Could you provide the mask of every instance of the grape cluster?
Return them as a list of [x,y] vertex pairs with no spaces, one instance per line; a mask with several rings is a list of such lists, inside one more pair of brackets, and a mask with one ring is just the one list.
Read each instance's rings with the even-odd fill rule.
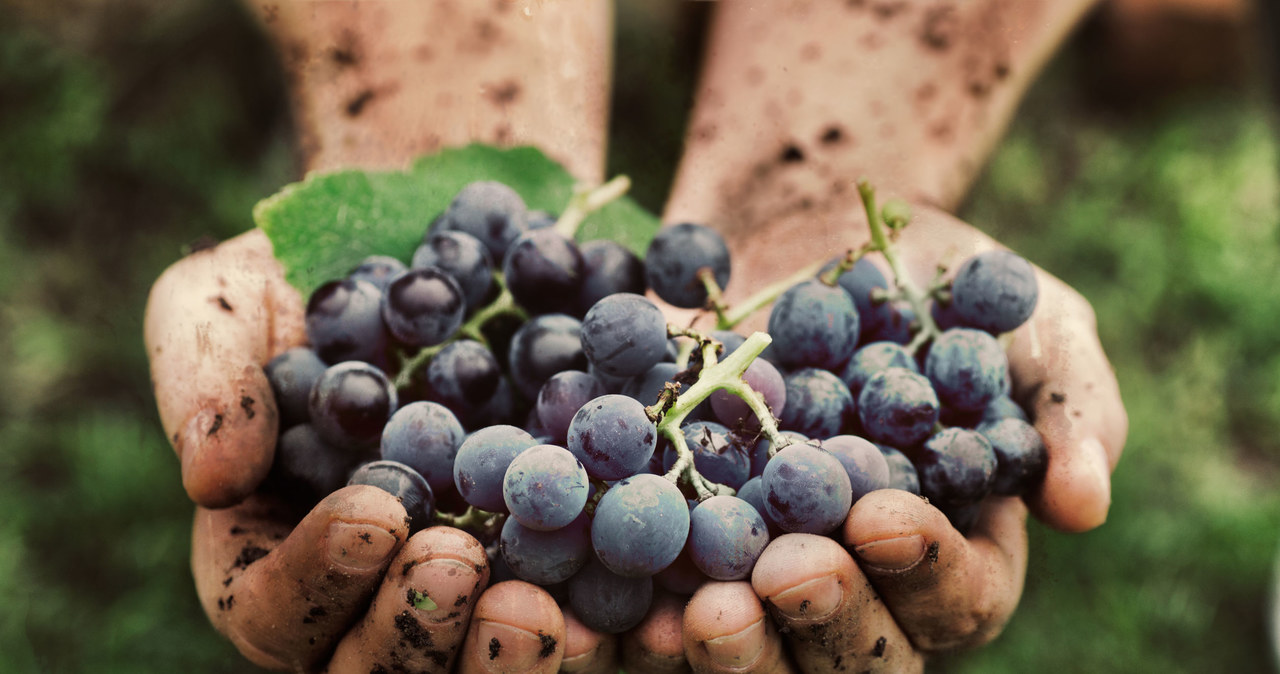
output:
[[[966,262],[951,285],[931,289],[928,309],[864,257],[846,256],[805,274],[775,299],[767,334],[737,335],[719,300],[730,278],[729,250],[713,229],[690,223],[666,227],[653,239],[643,260],[611,240],[577,244],[552,215],[528,211],[520,196],[500,182],[467,185],[428,228],[410,263],[378,255],[313,291],[305,309],[309,347],[291,349],[265,368],[279,404],[282,430],[268,487],[306,508],[344,484],[374,484],[402,499],[415,530],[438,523],[468,528],[490,547],[497,580],[514,577],[543,585],[591,628],[616,634],[637,624],[647,611],[655,585],[688,594],[704,581],[746,579],[770,538],[788,532],[829,534],[839,527],[855,500],[875,489],[897,488],[924,495],[963,528],[987,493],[1021,494],[1041,480],[1046,464],[1043,442],[1009,395],[1008,364],[996,335],[1021,325],[1035,307],[1036,287],[1030,264],[1008,252],[983,253]],[[723,328],[706,334],[668,326],[660,309],[643,296],[648,289],[673,306],[715,309]]]

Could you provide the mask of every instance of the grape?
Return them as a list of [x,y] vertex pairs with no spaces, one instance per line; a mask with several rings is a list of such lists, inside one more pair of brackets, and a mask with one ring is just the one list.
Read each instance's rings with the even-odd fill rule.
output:
[[584,313],[599,300],[616,293],[628,293],[641,295],[645,292],[644,265],[637,256],[621,245],[611,240],[592,240],[581,245],[580,250],[583,260],[583,272],[578,301],[579,312]]
[[353,452],[332,446],[321,438],[312,425],[303,423],[292,427],[282,433],[277,444],[269,481],[272,490],[282,494],[299,505],[310,508],[331,492],[345,485],[351,472],[366,457],[364,452]]
[[[767,406],[776,417],[782,413],[786,404],[786,385],[782,376],[773,364],[763,360],[758,359],[751,362],[742,376],[747,385],[762,396]],[[751,431],[759,431],[761,424],[746,403],[736,395],[724,390],[717,390],[709,398],[711,407],[716,417],[723,423],[731,427]]]
[[857,345],[859,333],[859,316],[849,295],[840,288],[829,286],[815,279],[792,286],[776,300],[769,318],[768,330],[772,337],[776,355],[785,368],[814,367],[826,369],[838,369],[846,363]]
[[623,394],[633,398],[646,405],[655,404],[668,382],[673,380],[681,370],[672,362],[660,362],[651,367],[642,375],[633,378],[624,386]]
[[897,447],[913,447],[928,438],[939,418],[939,404],[937,396],[927,379],[921,375],[904,368],[890,367],[875,374],[868,380],[858,399],[858,407],[861,421],[868,438]]
[[433,234],[417,248],[411,261],[411,267],[416,269],[432,267],[439,268],[455,280],[458,284],[468,309],[473,310],[483,305],[493,285],[493,263],[484,244],[474,237],[463,232],[446,231]]
[[265,366],[264,371],[274,394],[280,419],[279,428],[284,430],[296,425],[306,423],[309,419],[308,406],[311,389],[328,367],[313,350],[303,347],[295,347],[287,350],[274,358]]
[[746,337],[731,331],[725,330],[714,330],[711,334],[712,338],[722,343],[723,347],[723,351],[720,355],[721,360],[727,357],[732,353],[746,341]]
[[653,303],[636,294],[617,293],[604,298],[591,307],[582,322],[581,333],[582,348],[591,363],[604,372],[613,376],[635,376],[643,373],[663,359],[668,343],[665,317]]
[[309,416],[316,430],[325,441],[343,448],[373,447],[378,442],[385,424],[397,407],[397,397],[395,389],[382,371],[371,365],[357,361],[349,361],[329,367],[313,387],[309,400]]
[[522,452],[511,461],[503,480],[502,492],[504,501],[512,516],[525,526],[540,531],[550,531],[570,524],[582,511],[588,497],[588,476],[581,463],[566,449],[553,445],[536,445]]
[[867,380],[877,372],[890,367],[903,367],[915,372],[920,371],[914,358],[900,344],[886,341],[878,341],[867,344],[856,350],[842,371],[841,378],[855,397],[859,395]]
[[838,435],[822,441],[822,447],[838,459],[848,474],[852,491],[852,500],[855,502],[866,494],[879,489],[888,488],[890,483],[890,467],[880,449],[873,443],[863,438],[851,435]]
[[316,289],[309,298],[305,314],[306,333],[311,346],[323,361],[329,364],[352,360],[359,360],[382,366],[388,363],[387,352],[390,341],[381,313],[382,294],[377,287],[366,281],[345,279],[327,282]]
[[509,187],[497,182],[483,181],[469,184],[457,194],[441,217],[436,231],[457,231],[469,234],[484,243],[493,260],[502,260],[508,248],[527,228],[527,207],[519,195]]
[[560,313],[573,313],[578,311],[578,301],[583,271],[582,256],[575,243],[553,229],[539,229],[524,234],[512,243],[503,260],[503,273],[508,288],[519,305],[534,314]]
[[972,329],[957,328],[946,331],[935,340],[926,358],[924,370],[942,404],[959,411],[981,411],[997,397],[1006,392],[1008,363],[1006,355],[994,338],[988,333]]
[[702,502],[692,510],[689,536],[691,555],[694,562],[701,571],[713,579],[722,581],[741,580],[749,577],[755,563],[770,540],[765,521],[751,504],[742,499],[719,494]]
[[443,342],[455,333],[461,325],[466,309],[461,289],[454,279],[439,268],[430,267],[410,270],[395,279],[388,287],[382,303],[382,316],[390,333],[401,342],[414,347],[432,346]]
[[933,319],[938,328],[943,331],[958,327],[965,327],[965,323],[963,319],[957,312],[953,301],[941,302],[935,300],[930,306],[930,312]]
[[365,258],[362,263],[349,272],[347,278],[354,280],[361,280],[369,282],[377,287],[380,291],[384,291],[391,281],[402,272],[407,271],[404,263],[393,257],[382,255],[372,255]]
[[657,442],[656,424],[648,417],[643,405],[631,398],[615,394],[606,394],[590,401],[579,409],[570,422],[567,435],[569,449],[582,463],[590,476],[607,480],[620,479],[642,471],[653,455]]
[[583,624],[596,631],[608,634],[619,634],[637,626],[649,611],[653,593],[653,579],[649,577],[626,577],[613,573],[596,559],[592,560],[568,581],[569,591],[569,603],[574,613]]
[[590,559],[589,519],[585,513],[580,513],[574,520],[564,527],[550,531],[540,531],[523,526],[513,517],[507,518],[502,528],[499,544],[502,558],[513,573],[521,579],[542,585],[550,585],[567,580],[581,569]]
[[994,482],[996,466],[996,456],[988,440],[977,432],[966,429],[950,428],[930,437],[915,455],[915,464],[919,477],[922,495],[929,498],[930,502],[942,509],[976,503],[989,493]]
[[685,544],[689,528],[689,509],[678,487],[662,477],[643,473],[619,481],[604,493],[597,505],[592,524],[592,543],[598,559],[612,572],[627,577],[651,576],[673,562]]
[[869,327],[864,324],[862,338],[862,342],[869,343],[879,341],[891,342],[905,345],[910,342],[919,326],[916,314],[909,302],[902,300],[886,302],[877,306],[874,315],[877,319],[875,323]]
[[369,485],[378,487],[398,498],[409,516],[411,533],[426,528],[433,514],[434,502],[433,492],[424,478],[410,467],[394,461],[381,460],[364,464],[355,470],[348,481],[348,485]]
[[535,406],[535,413],[549,437],[556,443],[564,443],[571,421],[583,405],[605,393],[603,384],[591,374],[575,370],[571,370],[553,375],[540,389]]
[[519,428],[507,425],[496,425],[480,429],[466,438],[459,448],[454,460],[454,482],[459,493],[467,503],[479,509],[491,512],[508,512],[503,496],[503,483],[506,471],[513,460],[522,452],[538,444],[530,434]]
[[886,460],[889,470],[889,488],[900,489],[918,495],[920,494],[919,478],[915,467],[907,456],[895,448],[883,444],[877,445]]
[[1047,450],[1040,434],[1033,426],[1023,420],[1015,418],[1007,418],[995,421],[985,422],[976,428],[991,444],[996,456],[997,466],[992,492],[1001,495],[1020,495],[1028,492],[1041,482],[1047,470],[1048,462]]
[[978,254],[966,261],[957,272],[952,285],[952,305],[957,315],[969,326],[997,334],[1014,330],[1028,319],[1034,311],[1038,296],[1038,287],[1033,266],[1017,254],[1002,249]]
[[644,260],[646,282],[661,299],[675,306],[683,308],[699,308],[705,305],[707,298],[705,286],[698,276],[699,269],[709,268],[718,285],[723,289],[730,280],[730,264],[728,248],[718,233],[702,225],[683,223],[661,228],[650,244]]
[[557,223],[558,216],[543,210],[532,210],[527,212],[526,217],[527,230],[542,229],[552,227]]
[[381,440],[381,455],[383,459],[400,462],[412,468],[425,478],[435,493],[441,493],[453,487],[453,464],[459,447],[465,436],[465,432],[453,413],[444,406],[431,402],[414,402],[399,409],[393,414],[383,430]]
[[856,417],[854,400],[847,387],[839,378],[827,371],[814,368],[803,368],[784,377],[786,387],[785,398],[787,403],[782,411],[781,422],[782,428],[796,431],[808,437],[828,437],[839,433],[850,426]]
[[834,530],[844,521],[852,504],[852,490],[848,475],[839,459],[823,449],[806,444],[794,444],[782,449],[768,462],[761,477],[768,518],[789,533],[827,534]]
[[549,314],[534,317],[517,330],[510,343],[508,358],[510,374],[519,392],[529,399],[535,399],[542,385],[554,374],[567,370],[586,370],[588,362],[582,348],[580,338],[581,325],[577,319],[562,314]]
[[981,421],[985,422],[1008,418],[1015,418],[1024,421],[1029,421],[1027,413],[1015,402],[1006,394],[998,397],[984,408]]
[[[682,426],[682,431],[687,445],[692,452],[696,470],[711,482],[723,484],[736,490],[749,479],[751,470],[751,457],[746,448],[732,436],[726,426],[713,422],[695,422]],[[670,470],[679,457],[673,446],[669,446],[664,453],[664,469]]]
[[707,575],[703,573],[693,561],[691,549],[693,544],[691,536],[686,542],[676,560],[653,576],[653,581],[663,589],[676,594],[691,595],[704,584],[710,580]]
[[487,347],[473,340],[459,340],[446,345],[434,356],[426,367],[425,374],[427,392],[425,397],[446,406],[464,423],[470,420],[478,410],[493,398],[501,382],[501,371],[494,356]]

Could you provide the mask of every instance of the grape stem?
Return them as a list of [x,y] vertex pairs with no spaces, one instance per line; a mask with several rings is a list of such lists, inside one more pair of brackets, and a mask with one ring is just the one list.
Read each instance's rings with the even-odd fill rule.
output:
[[568,204],[554,226],[557,232],[569,239],[573,239],[583,221],[592,213],[626,194],[632,183],[626,175],[620,175],[594,189],[577,185]]
[[726,330],[731,330],[749,317],[756,311],[770,304],[790,287],[814,277],[824,266],[825,262],[819,261],[801,268],[788,276],[762,288],[746,298],[735,307],[724,307],[723,313],[717,313],[717,329]]
[[505,518],[503,514],[481,510],[473,506],[469,506],[462,514],[458,515],[437,511],[434,516],[435,523],[444,526],[448,526],[473,532],[482,532],[501,525]]
[[[870,249],[881,253],[889,265],[901,297],[910,304],[920,322],[920,329],[905,348],[912,356],[928,341],[941,333],[933,318],[927,303],[929,295],[917,287],[906,272],[888,232],[895,232],[905,226],[906,214],[895,213],[894,227],[887,225],[876,207],[875,191],[868,181],[861,179],[858,183],[858,191],[864,206],[871,235]],[[904,210],[899,207],[897,211]]]

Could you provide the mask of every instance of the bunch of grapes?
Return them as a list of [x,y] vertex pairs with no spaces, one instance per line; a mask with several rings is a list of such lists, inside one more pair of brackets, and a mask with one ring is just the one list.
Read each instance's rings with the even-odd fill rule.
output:
[[[998,336],[1020,326],[1034,310],[1038,290],[1030,264],[1010,252],[985,252],[965,262],[951,283],[936,282],[922,292],[900,273],[894,242],[907,217],[896,205],[877,213],[870,188],[863,186],[873,241],[824,265],[817,263],[733,310],[720,297],[731,275],[728,247],[712,229],[691,223],[665,227],[652,241],[643,261],[614,241],[574,242],[575,224],[618,192],[616,182],[576,197],[559,217],[528,210],[518,194],[498,182],[476,182],[466,186],[429,226],[410,263],[378,255],[313,291],[306,308],[307,348],[291,349],[266,367],[281,411],[281,433],[268,486],[305,509],[344,484],[377,485],[401,499],[416,529],[441,524],[467,528],[490,547],[496,580],[515,577],[543,586],[593,629],[616,634],[637,624],[648,610],[655,583],[672,592],[691,594],[704,581],[746,579],[770,538],[787,532],[834,533],[858,498],[876,489],[899,488],[927,497],[964,530],[986,494],[1023,494],[1041,479],[1047,466],[1043,441],[1009,395],[1008,363]],[[649,290],[673,306],[714,311],[718,328],[707,333],[671,325],[644,295]],[[731,330],[752,311],[773,302],[767,332],[744,337]],[[866,255],[881,254],[895,273],[891,283]]]

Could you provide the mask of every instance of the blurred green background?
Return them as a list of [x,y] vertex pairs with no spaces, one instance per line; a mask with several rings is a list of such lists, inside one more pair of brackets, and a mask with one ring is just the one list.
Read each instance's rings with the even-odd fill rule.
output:
[[[240,672],[250,669],[210,628],[196,601],[188,566],[190,507],[155,412],[140,338],[146,289],[161,271],[197,239],[228,237],[248,227],[251,205],[296,175],[279,75],[260,35],[236,5],[208,0],[166,4],[136,0],[49,5],[11,0],[0,11],[0,367],[0,672]],[[1133,428],[1115,479],[1110,522],[1092,533],[1067,537],[1033,524],[1031,562],[1024,601],[1004,635],[986,649],[941,661],[937,669],[954,672],[1243,672],[1272,670],[1267,619],[1270,574],[1280,537],[1280,196],[1273,117],[1276,106],[1256,61],[1245,59],[1215,85],[1145,92],[1119,85],[1100,71],[1095,27],[1058,58],[1032,93],[961,214],[1078,288],[1097,308],[1101,338],[1118,372]],[[658,211],[679,148],[704,10],[683,6],[647,11],[622,3],[612,171],[632,174],[640,201]]]

